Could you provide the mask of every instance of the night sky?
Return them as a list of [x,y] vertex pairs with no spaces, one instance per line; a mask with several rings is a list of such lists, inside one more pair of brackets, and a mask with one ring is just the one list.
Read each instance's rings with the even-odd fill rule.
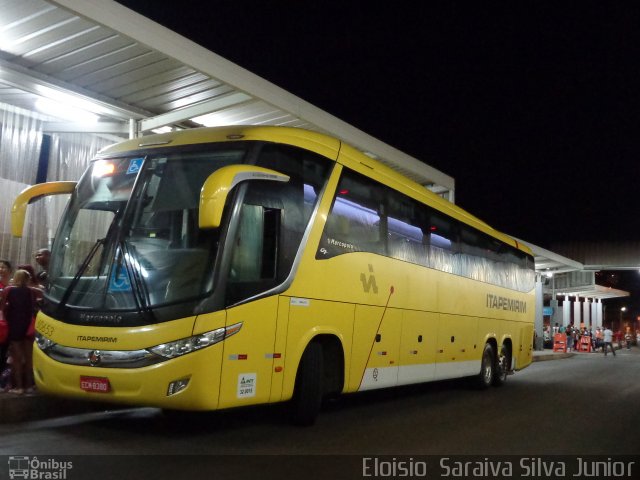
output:
[[456,203],[498,229],[547,248],[556,242],[574,240],[640,240],[638,178],[640,167],[640,11],[621,2],[573,3],[514,2],[495,4],[484,2],[344,2],[279,1],[196,1],[180,2],[160,0],[121,0],[122,3],[358,128],[456,178]]

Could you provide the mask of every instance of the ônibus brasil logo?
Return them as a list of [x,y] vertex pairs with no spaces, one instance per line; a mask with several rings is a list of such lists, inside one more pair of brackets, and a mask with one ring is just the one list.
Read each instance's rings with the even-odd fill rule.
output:
[[10,456],[8,460],[9,474],[10,479],[20,478],[24,479],[43,480],[67,480],[67,471],[73,468],[72,462],[68,461],[61,461],[50,458],[43,460],[37,457],[21,456]]

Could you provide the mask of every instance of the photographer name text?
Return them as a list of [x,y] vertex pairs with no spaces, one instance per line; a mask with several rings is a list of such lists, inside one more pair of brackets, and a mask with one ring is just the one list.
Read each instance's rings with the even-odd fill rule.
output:
[[573,461],[563,461],[537,457],[524,457],[514,461],[485,458],[476,460],[462,460],[449,457],[441,457],[435,470],[432,463],[412,458],[392,458],[362,457],[362,477],[390,477],[400,478],[404,477],[479,478],[509,477],[562,478],[580,477],[589,478],[635,478],[635,461],[620,461],[609,458],[595,460],[578,457]]

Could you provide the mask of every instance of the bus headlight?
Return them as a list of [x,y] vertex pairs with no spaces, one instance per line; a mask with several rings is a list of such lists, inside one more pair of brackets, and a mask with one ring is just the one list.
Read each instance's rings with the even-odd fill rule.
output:
[[36,332],[35,338],[35,342],[40,350],[45,351],[55,345],[55,342],[54,342],[40,333]]
[[175,358],[218,343],[235,334],[240,330],[242,323],[238,323],[227,327],[224,327],[197,335],[172,342],[169,342],[149,348],[148,351],[168,359]]

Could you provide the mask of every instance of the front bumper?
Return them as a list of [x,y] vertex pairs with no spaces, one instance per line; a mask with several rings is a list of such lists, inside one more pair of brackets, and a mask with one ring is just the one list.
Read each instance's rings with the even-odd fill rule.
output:
[[[224,344],[220,343],[186,355],[141,368],[108,368],[74,365],[59,362],[49,357],[38,347],[34,346],[33,360],[34,376],[38,389],[45,393],[61,396],[95,401],[183,410],[215,410],[218,406],[220,383],[220,369]],[[96,377],[108,379],[110,390],[104,393],[88,392],[82,389],[80,381],[81,377]],[[173,382],[188,379],[187,387],[175,394],[171,394],[169,385]]]

